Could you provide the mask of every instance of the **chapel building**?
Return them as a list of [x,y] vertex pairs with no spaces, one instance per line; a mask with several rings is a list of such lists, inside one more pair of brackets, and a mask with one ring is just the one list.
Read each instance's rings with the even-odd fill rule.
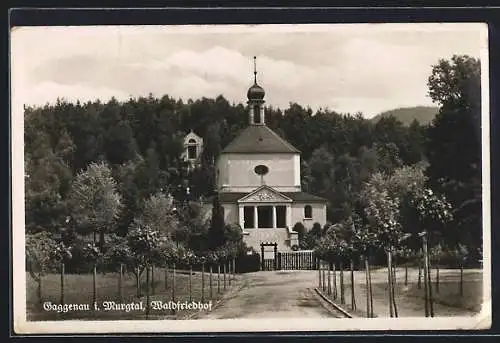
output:
[[322,225],[326,224],[326,199],[301,191],[300,151],[282,138],[267,126],[265,121],[264,104],[265,91],[257,82],[257,73],[254,69],[254,84],[247,90],[248,126],[239,133],[236,138],[223,149],[216,162],[216,183],[219,199],[224,211],[225,224],[238,223],[243,230],[245,243],[259,252],[261,242],[278,243],[278,251],[288,251],[298,244],[298,234],[291,229],[297,222],[301,222],[308,231],[316,221]]

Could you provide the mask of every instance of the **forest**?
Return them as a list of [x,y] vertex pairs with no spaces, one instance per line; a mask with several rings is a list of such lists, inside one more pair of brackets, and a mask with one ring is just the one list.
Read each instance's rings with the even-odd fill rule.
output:
[[[71,103],[59,98],[55,103],[37,107],[26,106],[24,112],[25,138],[25,188],[26,232],[33,235],[43,233],[63,236],[68,232],[127,235],[131,229],[142,223],[156,223],[161,227],[169,227],[168,236],[176,242],[183,242],[193,251],[202,251],[225,239],[213,237],[215,231],[226,230],[220,235],[236,235],[231,228],[215,228],[214,213],[209,223],[199,223],[199,210],[194,203],[201,198],[205,199],[214,195],[214,164],[220,152],[248,123],[247,109],[243,103],[230,103],[222,96],[184,101],[166,95],[160,98],[151,95],[122,101],[115,100]],[[290,103],[288,108],[265,107],[266,125],[301,151],[301,177],[303,190],[328,199],[327,218],[330,224],[369,221],[370,211],[363,210],[363,199],[367,199],[366,185],[384,179],[387,183],[398,172],[421,170],[424,186],[446,200],[453,215],[446,225],[435,228],[445,244],[465,244],[479,259],[482,246],[481,109],[479,60],[468,56],[453,56],[434,65],[428,79],[429,95],[440,109],[432,123],[421,125],[415,119],[409,126],[390,116],[374,121],[364,118],[362,113],[337,113],[329,109],[314,110],[298,103]],[[183,137],[191,130],[205,139],[201,167],[190,171],[180,158],[183,149]],[[174,221],[172,212],[164,211],[183,203],[188,203]],[[107,189],[105,193],[92,191],[92,186]],[[109,197],[106,201],[98,198],[103,194]],[[325,233],[316,231],[318,238]]]

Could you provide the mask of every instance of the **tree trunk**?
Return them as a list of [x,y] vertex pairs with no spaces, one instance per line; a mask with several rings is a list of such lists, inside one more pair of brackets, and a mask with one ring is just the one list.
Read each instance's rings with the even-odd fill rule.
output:
[[429,258],[428,249],[428,239],[427,234],[424,234],[422,238],[423,246],[424,268],[424,280],[425,302],[425,309],[426,317],[430,315],[433,316],[431,307],[432,307],[431,285],[430,274]]
[[[396,276],[395,272],[394,271],[393,277],[391,281],[391,285],[392,299],[393,304],[394,314],[397,319],[398,316],[398,312],[397,307],[395,294]],[[394,269],[395,271],[395,266]]]
[[439,294],[439,281],[440,281],[439,277],[439,273],[440,269],[438,263],[436,265],[436,279],[435,283],[436,287],[436,294]]
[[459,293],[462,298],[464,293],[463,284],[463,263],[460,263],[460,286]]
[[151,265],[151,295],[155,295],[155,284],[154,269],[154,265]]
[[212,264],[210,264],[209,271],[209,283],[210,299],[213,299],[213,268]]
[[226,289],[226,275],[227,261],[224,261],[223,268],[223,288],[225,292]]
[[[176,302],[176,292],[175,294],[176,286],[176,265],[177,264],[173,263],[172,268],[172,293],[171,299],[172,297],[172,302]],[[176,312],[174,308],[172,308],[172,313],[175,314],[175,312]]]
[[324,292],[326,289],[326,274],[324,262],[323,260],[322,271],[322,291]]
[[202,270],[201,279],[202,286],[201,284],[201,302],[204,302],[204,298],[205,298],[204,294],[205,290],[205,265],[203,262],[201,265]]
[[135,271],[136,283],[137,298],[140,298],[141,296],[140,278],[139,268],[138,267],[134,269],[137,271]]
[[220,264],[218,264],[217,267],[217,287],[218,293],[221,293],[220,282]]
[[392,278],[393,284],[396,284],[397,282],[397,276],[396,271],[397,273],[396,263],[393,255],[392,262]]
[[150,269],[149,264],[146,264],[146,319],[148,319],[149,318],[150,306],[149,307],[150,299]]
[[189,272],[189,300],[191,303],[192,299],[192,265],[190,265]]
[[[372,283],[371,274],[370,263],[368,263],[368,277],[370,301],[370,317],[372,318],[374,317],[373,294]],[[370,255],[368,255],[368,262],[370,262]]]
[[340,300],[341,304],[345,304],[344,280],[343,273],[343,262],[341,261],[339,265],[340,271],[340,295],[341,299]]
[[232,264],[229,260],[228,262],[228,285],[231,286],[232,280]]
[[164,273],[165,271],[164,280],[165,286],[165,290],[169,289],[168,288],[168,264],[165,268]]
[[367,257],[365,256],[364,260],[365,268],[365,275],[366,295],[366,315],[369,319],[371,317],[370,304],[370,300],[369,281],[369,262]]
[[429,286],[428,284],[429,300],[429,304],[430,316],[433,317],[434,317],[434,313],[433,296],[432,287],[431,270],[431,266],[429,266],[428,271],[428,280]]
[[105,244],[105,238],[104,231],[100,230],[99,235],[99,245],[100,249],[103,249]]
[[94,262],[93,267],[93,296],[92,301],[94,305],[96,302],[97,295],[96,292],[96,282],[97,270],[97,266]]
[[336,299],[337,299],[338,293],[337,286],[336,269],[336,264],[334,261],[332,265],[333,269],[333,298]]
[[327,286],[327,294],[330,295],[331,295],[332,288],[331,287],[331,264],[329,261],[328,266],[328,271],[327,275],[328,279]]
[[60,300],[60,304],[64,305],[64,280],[65,270],[65,266],[64,262],[61,262],[60,267],[60,283],[61,289]]
[[392,296],[392,266],[391,255],[392,255],[390,251],[387,251],[387,255],[388,275],[387,287],[388,291],[388,298],[390,317],[394,317],[393,305]]
[[123,264],[120,264],[119,277],[119,296],[120,302],[123,301]]
[[321,289],[322,282],[321,279],[321,264],[319,259],[317,260],[318,268],[318,289]]
[[[429,297],[428,284],[427,261],[425,256],[424,257],[424,266],[423,270],[424,278],[424,295],[425,313],[425,317],[429,317]],[[425,254],[425,250],[424,253]]]
[[351,308],[352,310],[356,310],[355,289],[355,286],[354,281],[355,283],[354,274],[354,263],[352,259],[350,261],[351,283]]
[[417,288],[420,289],[421,289],[422,270],[421,261],[419,261],[418,264],[418,277]]
[[235,259],[234,257],[232,261],[233,267],[233,280],[236,280],[236,276],[235,265]]
[[405,263],[405,280],[404,282],[406,283],[404,283],[406,287],[408,284],[408,263]]

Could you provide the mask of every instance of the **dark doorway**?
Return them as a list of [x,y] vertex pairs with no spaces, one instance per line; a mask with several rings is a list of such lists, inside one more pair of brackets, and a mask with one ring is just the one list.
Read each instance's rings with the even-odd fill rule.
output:
[[273,227],[272,218],[272,206],[259,206],[257,207],[258,211],[258,227],[261,228],[271,228]]
[[286,206],[276,206],[277,223],[277,227],[280,228],[285,228],[286,226]]
[[254,217],[254,206],[245,206],[244,209],[244,228],[255,228]]

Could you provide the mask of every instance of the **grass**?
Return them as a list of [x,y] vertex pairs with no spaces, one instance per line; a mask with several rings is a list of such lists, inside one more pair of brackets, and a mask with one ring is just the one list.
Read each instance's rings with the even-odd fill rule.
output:
[[[482,283],[479,281],[465,281],[464,279],[463,288],[464,292],[462,297],[460,295],[458,282],[454,281],[440,281],[439,288],[439,294],[437,291],[434,283],[432,287],[432,296],[435,303],[460,309],[464,309],[475,312],[479,312],[481,310],[482,300]],[[419,289],[416,282],[405,287],[400,285],[399,288],[400,292],[408,297],[416,297],[421,299],[425,299],[424,288]]]
[[[146,319],[145,311],[133,311],[127,312],[123,310],[99,311],[69,311],[65,313],[43,310],[37,295],[37,282],[27,273],[26,277],[27,297],[27,320],[66,320],[70,319],[93,320],[129,320]],[[146,275],[145,271],[141,277],[141,297],[137,297],[136,281],[134,274],[123,274],[123,299],[120,300],[119,291],[119,277],[118,273],[97,274],[96,284],[97,296],[97,303],[102,305],[102,301],[115,301],[119,303],[138,303],[142,301],[146,306]],[[92,302],[93,294],[93,283],[92,274],[66,274],[64,281],[64,304],[89,304],[93,308]],[[150,301],[159,300],[165,302],[172,300],[172,272],[168,272],[168,286],[165,288],[165,269],[155,268],[154,277],[155,292],[150,291]],[[42,302],[50,302],[54,304],[60,304],[61,287],[60,274],[50,274],[43,277],[42,284]],[[176,270],[175,301],[185,302],[190,300],[189,285],[189,271],[182,271]],[[220,275],[220,283],[221,293],[217,293],[217,275],[216,270],[213,274],[213,296],[210,300],[209,281],[209,273],[205,272],[205,279],[204,302],[213,304],[220,299],[224,292],[223,274]],[[180,310],[173,313],[169,308],[160,310],[151,310],[148,319],[180,319],[197,312],[197,310]],[[201,272],[192,272],[192,284],[191,301],[201,301],[202,289]],[[226,291],[230,289],[229,282],[229,274],[227,274],[226,285]],[[232,288],[238,281],[238,274],[236,280],[232,282]]]
[[[433,273],[432,292],[435,311],[435,316],[452,316],[469,315],[474,312],[479,312],[483,301],[482,292],[482,272],[474,272],[464,275],[463,296],[460,295],[459,280],[459,269],[443,272],[440,277],[439,293],[436,288],[435,277],[435,269]],[[415,316],[424,316],[425,300],[424,287],[418,288],[416,269],[408,280],[408,285],[404,285],[403,272],[399,269],[395,292],[399,315],[404,317]],[[337,274],[337,298],[327,294],[326,290],[322,292],[336,303],[354,315],[360,317],[366,317],[366,293],[364,273],[357,272],[355,287],[357,308],[353,310],[351,306],[350,274],[347,270],[344,274],[345,294],[345,304],[340,304],[340,289],[339,274]],[[373,271],[373,283],[374,313],[376,317],[388,317],[388,294],[386,278],[386,271],[381,270],[377,271]]]

